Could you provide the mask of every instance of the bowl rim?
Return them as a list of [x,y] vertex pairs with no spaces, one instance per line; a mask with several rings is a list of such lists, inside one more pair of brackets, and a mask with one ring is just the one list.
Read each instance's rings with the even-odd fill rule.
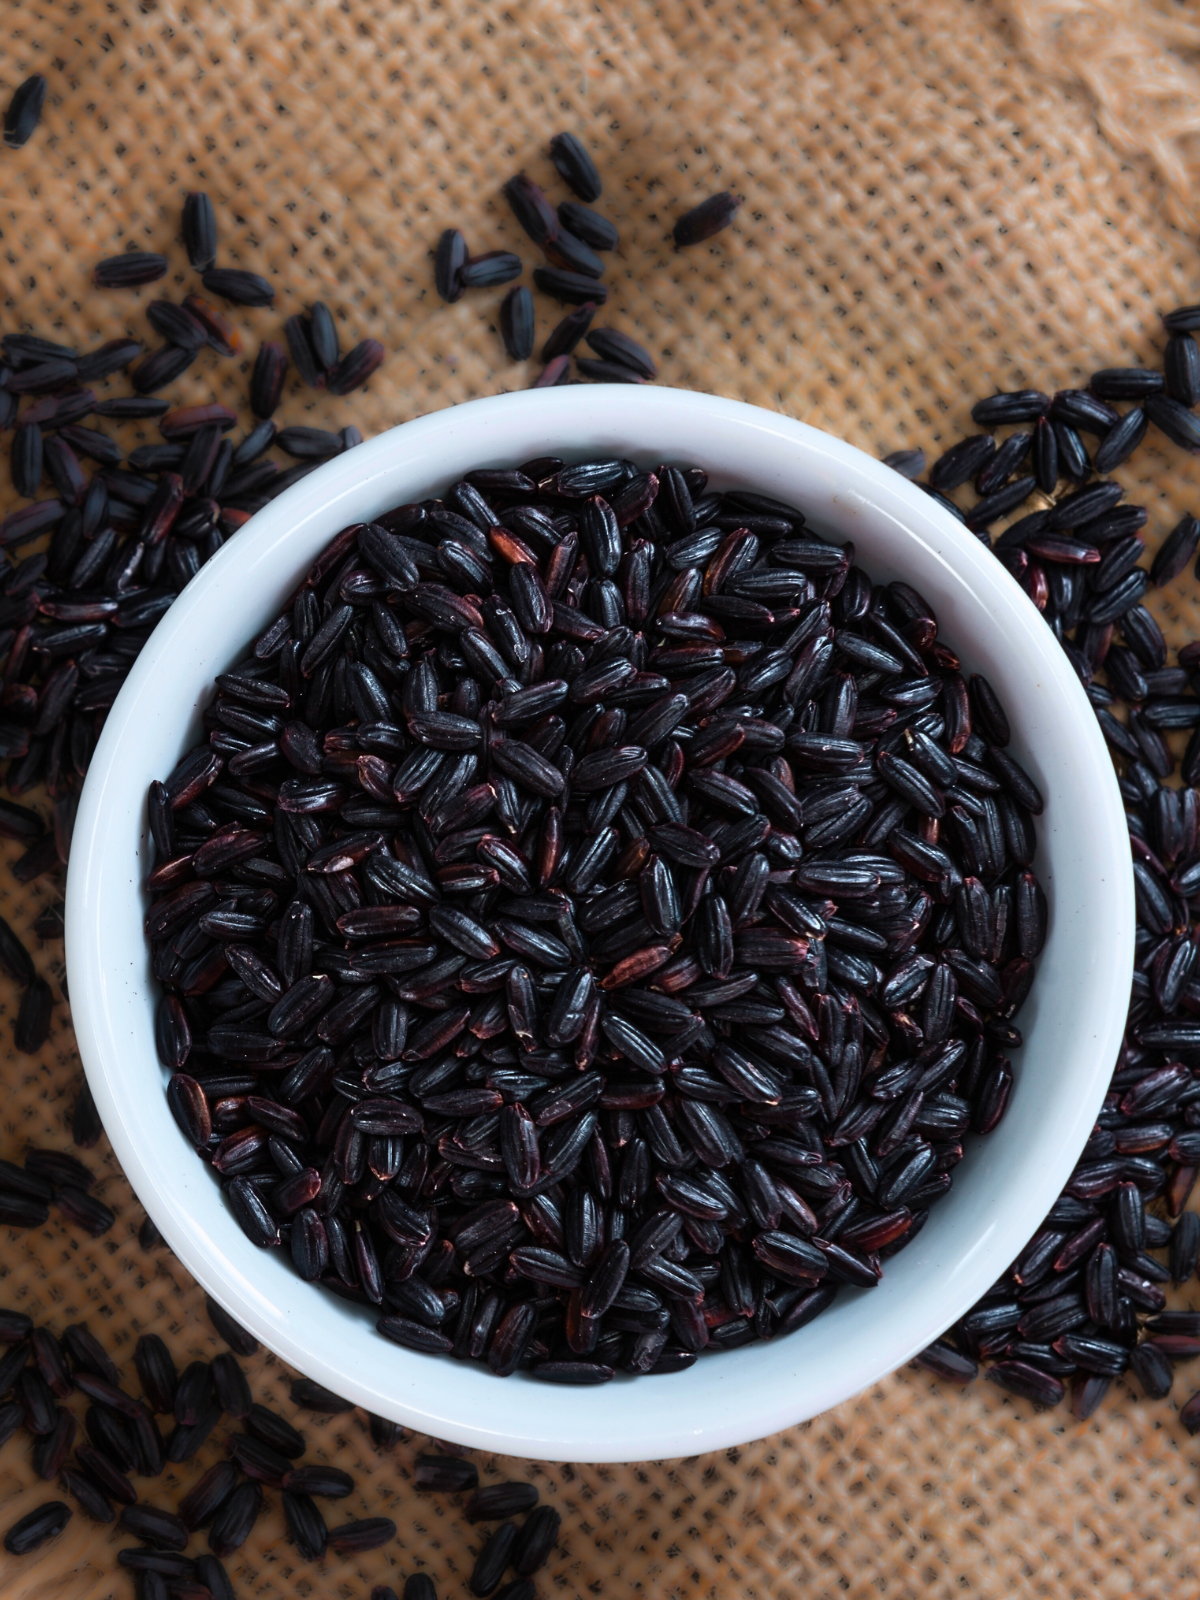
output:
[[[159,623],[131,670],[106,721],[80,798],[67,883],[66,952],[79,1053],[113,1149],[141,1202],[191,1276],[276,1354],[350,1400],[428,1434],[471,1446],[542,1459],[613,1461],[659,1459],[736,1445],[812,1416],[857,1393],[907,1361],[978,1298],[1027,1241],[1063,1187],[1102,1100],[1124,1029],[1134,930],[1132,874],[1123,809],[1107,748],[1078,679],[1047,626],[1000,564],[944,509],[889,468],[829,433],[744,402],[664,387],[579,386],[482,398],[401,424],[326,464],[272,502],[206,564]],[[711,1420],[697,1415],[698,1403],[729,1388],[734,1360],[766,1345],[704,1361],[670,1382],[680,1401],[654,1402],[620,1434],[578,1404],[589,1391],[548,1389],[518,1375],[529,1418],[493,1421],[466,1364],[436,1371],[427,1359],[382,1342],[379,1366],[408,1371],[395,1357],[425,1364],[404,1393],[384,1392],[364,1366],[315,1355],[306,1340],[304,1307],[275,1306],[250,1273],[230,1263],[243,1237],[226,1212],[233,1240],[228,1250],[192,1216],[171,1155],[145,1146],[138,1122],[174,1130],[163,1094],[157,1115],[130,1097],[120,1062],[130,1040],[112,1011],[117,982],[106,968],[105,904],[135,880],[136,862],[114,860],[105,846],[116,822],[127,749],[137,746],[139,717],[155,703],[159,674],[216,605],[225,584],[267,563],[317,523],[324,542],[351,520],[339,507],[403,470],[413,482],[417,459],[473,441],[476,460],[492,459],[505,432],[553,443],[574,432],[622,439],[622,453],[646,453],[629,440],[646,435],[653,450],[655,428],[692,425],[771,450],[794,451],[840,475],[842,501],[883,515],[936,556],[948,572],[981,588],[1055,693],[1087,712],[1073,757],[1097,782],[1095,815],[1088,818],[1112,910],[1112,935],[1095,954],[1088,990],[1095,1065],[1060,1141],[1059,1155],[1033,1176],[1006,1218],[995,1218],[956,1269],[952,1314],[895,1317],[852,1378],[826,1379],[797,1408],[777,1386],[719,1410]],[[448,475],[434,461],[422,482],[440,482]],[[206,691],[213,672],[206,667],[196,691]],[[500,451],[511,460],[519,446]]]

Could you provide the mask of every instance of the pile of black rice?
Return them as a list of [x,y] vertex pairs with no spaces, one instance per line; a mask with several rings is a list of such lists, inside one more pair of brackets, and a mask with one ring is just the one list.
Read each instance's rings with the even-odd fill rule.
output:
[[703,470],[548,458],[470,473],[444,495],[345,529],[318,558],[288,608],[217,681],[204,739],[149,795],[155,854],[146,924],[162,996],[156,1031],[173,1113],[255,1244],[286,1247],[298,1273],[376,1311],[378,1331],[397,1342],[567,1384],[681,1370],[698,1355],[793,1331],[831,1304],[842,1284],[871,1287],[949,1189],[967,1131],[990,1132],[1008,1104],[1016,1023],[1045,934],[1046,903],[1031,867],[1041,795],[1009,749],[1009,720],[985,678],[964,679],[927,603],[906,583],[875,587],[852,554],[815,536],[799,510],[748,491],[709,492]]

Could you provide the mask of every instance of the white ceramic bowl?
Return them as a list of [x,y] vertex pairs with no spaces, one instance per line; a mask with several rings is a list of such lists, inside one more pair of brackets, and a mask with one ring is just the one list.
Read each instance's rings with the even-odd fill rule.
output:
[[[962,1314],[1018,1253],[1060,1191],[1094,1122],[1119,1045],[1130,987],[1134,914],[1129,845],[1112,766],[1084,692],[1047,626],[1001,565],[927,495],[847,443],[780,415],[702,394],[647,387],[577,386],[479,400],[404,424],[333,461],[267,507],[203,569],[155,630],[109,715],[84,789],[74,835],[67,896],[67,956],[74,1021],[90,1086],[117,1156],[146,1209],[185,1266],[238,1320],[293,1366],[373,1412],[441,1438],[524,1457],[602,1461],[678,1457],[758,1438],[832,1407],[906,1361]],[[377,1336],[368,1315],[299,1280],[279,1252],[260,1252],[243,1237],[209,1171],[193,1155],[169,1114],[152,1033],[155,999],[141,929],[149,845],[144,795],[196,738],[211,681],[280,610],[315,555],[341,527],[443,489],[469,469],[555,452],[571,459],[616,455],[703,465],[717,486],[748,486],[801,506],[818,532],[855,543],[858,561],[878,580],[907,579],[934,604],[945,638],[994,683],[1015,724],[1013,748],[1047,797],[1037,866],[1051,903],[1050,931],[1034,990],[1019,1019],[1025,1038],[1008,1115],[994,1135],[972,1143],[953,1187],[912,1247],[889,1262],[879,1288],[847,1294],[826,1314],[793,1337],[704,1359],[672,1378],[619,1379],[600,1390],[562,1389],[400,1349]]]

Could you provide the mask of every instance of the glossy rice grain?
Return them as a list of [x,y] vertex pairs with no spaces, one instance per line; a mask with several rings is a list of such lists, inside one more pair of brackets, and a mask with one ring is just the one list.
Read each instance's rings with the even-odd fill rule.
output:
[[47,86],[45,77],[39,73],[31,76],[22,82],[14,92],[4,113],[4,143],[11,148],[22,148],[32,136],[40,120],[45,101]]
[[533,299],[530,290],[523,285],[510,290],[501,303],[499,315],[501,336],[507,353],[512,360],[527,360],[532,355],[535,341],[535,316]]
[[218,232],[214,207],[208,195],[202,192],[189,192],[185,199],[182,212],[182,229],[186,253],[191,267],[202,272],[215,263],[218,244]]
[[709,197],[681,216],[674,224],[672,235],[676,248],[680,249],[709,240],[730,225],[743,202],[741,197],[728,190]]
[[555,135],[550,142],[550,158],[561,177],[582,201],[591,202],[599,198],[602,192],[602,182],[592,157],[578,137],[569,131]]

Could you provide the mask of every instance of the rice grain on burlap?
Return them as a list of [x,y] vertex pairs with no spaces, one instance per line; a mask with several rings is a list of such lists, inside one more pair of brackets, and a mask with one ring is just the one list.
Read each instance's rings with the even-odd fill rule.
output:
[[[327,300],[348,343],[374,334],[391,352],[366,394],[339,401],[290,387],[279,420],[379,428],[469,397],[527,385],[535,368],[503,364],[494,322],[501,292],[472,293],[450,308],[434,298],[429,250],[443,226],[460,223],[474,250],[510,246],[535,259],[497,192],[521,166],[562,197],[544,152],[550,133],[573,126],[595,151],[622,239],[605,318],[660,353],[661,381],[741,397],[833,429],[875,453],[914,443],[935,452],[967,429],[968,398],[998,387],[1079,383],[1095,366],[1155,359],[1162,346],[1157,309],[1200,299],[1191,238],[1172,227],[1154,160],[1105,141],[1088,85],[1038,71],[1041,40],[1024,5],[1010,39],[1003,10],[965,1],[724,4],[434,3],[110,5],[11,0],[0,45],[0,94],[37,69],[51,80],[44,123],[23,152],[0,151],[0,322],[83,344],[145,327],[140,305],[184,282],[176,231],[183,190],[206,188],[221,220],[222,260],[270,272],[280,294],[276,310],[234,313],[249,337],[241,362],[204,354],[171,397],[243,399],[252,351],[309,299]],[[1099,1600],[1184,1594],[1194,1582],[1195,1451],[1168,1404],[1146,1404],[1122,1384],[1088,1425],[1060,1410],[1039,1416],[981,1380],[962,1395],[910,1368],[816,1421],[746,1448],[664,1465],[573,1467],[479,1460],[484,1476],[531,1476],[564,1515],[562,1552],[537,1580],[542,1596],[1067,1596]],[[445,1595],[461,1594],[479,1538],[453,1502],[412,1491],[416,1439],[377,1453],[360,1412],[328,1422],[292,1411],[284,1367],[262,1354],[246,1363],[256,1395],[295,1419],[317,1455],[350,1469],[359,1488],[329,1516],[393,1515],[397,1542],[366,1557],[307,1567],[285,1541],[278,1494],[231,1565],[240,1596],[360,1596],[423,1565]],[[58,1224],[1,1243],[0,1299],[60,1329],[85,1317],[132,1378],[131,1351],[141,1331],[161,1332],[180,1362],[218,1352],[197,1290],[168,1252],[137,1248],[141,1210],[103,1144],[90,1157],[118,1224],[98,1242]],[[80,1073],[64,1006],[37,1060],[7,1052],[0,1155],[16,1158],[28,1141],[63,1147]],[[123,1539],[76,1514],[65,1535],[31,1558],[0,1557],[5,1600],[96,1600],[133,1593],[115,1558]],[[1158,540],[1196,489],[1189,464],[1144,450],[1131,472]],[[172,250],[173,278],[133,295],[89,291],[91,263],[126,246]],[[724,186],[747,197],[737,226],[710,245],[674,255],[665,236],[679,211]],[[0,1452],[0,1521],[5,1526],[56,1489],[34,1482],[24,1442]],[[3,873],[18,847],[0,844],[0,910],[23,931],[54,890],[44,881],[23,892]],[[150,1502],[171,1505],[218,1453],[211,1442],[199,1461],[145,1486]],[[62,948],[30,937],[41,970],[58,985]],[[1194,621],[1189,605],[1158,605],[1179,640]],[[8,1041],[16,996],[0,983],[0,1037]],[[539,345],[560,311],[538,296]]]

